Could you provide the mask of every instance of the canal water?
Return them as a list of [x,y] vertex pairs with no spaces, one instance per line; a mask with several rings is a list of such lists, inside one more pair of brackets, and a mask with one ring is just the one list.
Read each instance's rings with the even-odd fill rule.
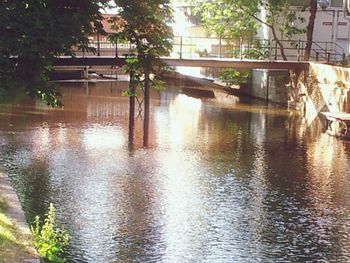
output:
[[120,94],[127,88],[127,82],[95,83],[67,83],[61,85],[64,109],[52,109],[39,102],[19,100],[10,105],[1,105],[0,124],[0,160],[5,167],[19,196],[29,221],[36,215],[43,215],[50,202],[57,208],[57,224],[65,227],[71,235],[71,243],[66,254],[68,262],[325,262],[350,262],[350,144],[336,139],[322,132],[322,123],[318,120],[311,122],[305,121],[294,112],[255,101],[248,101],[217,91],[214,96],[185,95],[184,82],[167,83],[167,90],[152,93],[148,147],[143,147],[143,116],[137,116],[133,144],[129,144],[128,115],[128,99]]

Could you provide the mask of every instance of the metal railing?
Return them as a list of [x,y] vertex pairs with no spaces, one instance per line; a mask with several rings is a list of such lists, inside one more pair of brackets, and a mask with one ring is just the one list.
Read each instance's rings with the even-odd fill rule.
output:
[[[170,57],[182,59],[183,58],[234,58],[243,60],[246,59],[272,60],[283,60],[279,46],[277,42],[272,40],[239,38],[239,39],[218,38],[204,37],[191,37],[176,36],[171,40],[173,43],[173,48],[170,54]],[[336,43],[328,42],[313,41],[309,60],[333,62],[337,63],[345,59],[345,53],[343,48]],[[77,51],[75,52],[77,56],[123,56],[127,54],[132,47],[129,43],[119,43],[117,44],[109,42],[96,42],[89,42],[89,47],[94,48],[96,52]],[[302,61],[305,54],[306,41],[298,40],[281,40],[285,55],[288,60]]]

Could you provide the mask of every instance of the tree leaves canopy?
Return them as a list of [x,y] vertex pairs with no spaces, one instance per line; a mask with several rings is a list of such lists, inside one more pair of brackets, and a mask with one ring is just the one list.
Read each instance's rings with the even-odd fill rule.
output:
[[132,49],[130,54],[130,58],[126,60],[128,73],[132,73],[133,76],[141,79],[145,72],[157,74],[158,69],[161,65],[160,56],[167,56],[170,52],[172,48],[172,31],[171,27],[172,17],[172,11],[169,0],[147,0],[143,1],[129,0],[114,0],[115,4],[119,11],[118,15],[112,19],[112,28],[118,32],[116,37],[110,37],[116,41],[118,38],[126,40],[131,43]]
[[195,7],[197,13],[202,15],[202,21],[208,32],[216,35],[220,37],[230,38],[247,37],[255,35],[260,26],[265,25],[271,30],[272,38],[278,45],[281,51],[282,58],[286,59],[283,48],[283,40],[289,40],[295,35],[305,33],[304,29],[297,28],[293,23],[298,20],[303,22],[303,18],[297,15],[290,7],[289,0],[202,0],[189,0]]
[[172,30],[170,26],[172,19],[172,11],[169,0],[154,0],[140,1],[114,0],[115,3],[119,10],[119,14],[114,18],[112,19],[113,27],[118,33],[119,38],[125,39],[135,46],[140,55],[145,52],[148,56],[155,57],[165,56],[168,55],[172,47],[171,39],[172,37]]
[[[258,23],[242,9],[241,0],[219,0],[215,1],[209,0],[191,0],[191,3],[194,5],[196,13],[201,15],[203,24],[206,29],[208,33],[216,35],[220,37],[231,38],[235,38],[243,36],[248,36],[256,33],[258,27]],[[257,8],[256,3],[252,4],[254,1],[247,1],[246,6],[254,13],[253,8]]]
[[36,95],[46,100],[49,104],[54,105],[58,103],[57,97],[57,93],[47,85],[47,72],[51,69],[52,62],[54,57],[60,55],[73,55],[73,47],[81,48],[87,45],[88,41],[88,34],[99,28],[101,17],[99,9],[107,4],[107,0],[62,0],[58,1],[52,0],[4,0],[0,2],[0,93],[7,94],[12,90],[16,90],[21,89],[31,95]]

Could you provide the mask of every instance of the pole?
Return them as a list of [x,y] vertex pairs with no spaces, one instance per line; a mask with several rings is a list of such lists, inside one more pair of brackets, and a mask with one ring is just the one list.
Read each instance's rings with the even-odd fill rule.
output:
[[240,60],[244,59],[243,58],[242,42],[242,38],[241,36],[239,40],[240,44],[239,42],[240,50]]
[[[336,17],[336,21],[335,26],[336,24],[335,33],[335,43],[337,43],[338,37],[338,32],[339,22],[340,16],[340,12],[343,12],[343,10],[337,10],[336,13],[337,13]],[[335,50],[337,50],[337,47],[335,47]]]
[[275,41],[275,60],[277,60],[277,41]]
[[84,79],[88,79],[89,66],[85,66],[84,69]]
[[248,57],[248,59],[252,59],[251,58],[250,50],[252,45],[252,41],[250,37],[249,36],[247,48],[248,53],[247,51]]
[[97,34],[97,55],[100,56],[100,35],[98,31]]
[[267,72],[267,76],[266,91],[266,105],[268,105],[269,101],[269,90],[270,86],[269,88],[270,82],[270,72]]
[[181,34],[180,39],[180,59],[182,59],[182,53],[183,39]]
[[331,40],[333,46],[334,43],[334,37],[335,23],[335,10],[331,10],[333,14],[331,15],[333,15],[332,18],[332,25]]
[[116,44],[115,51],[115,57],[118,58],[118,40],[116,37],[115,46]]
[[[344,0],[344,11],[343,15],[344,19],[348,20],[347,24],[348,23],[350,23],[350,19],[349,15],[350,9],[349,11],[350,7],[350,1],[348,0]],[[347,43],[348,41],[347,46],[347,53],[350,49],[350,43],[348,40]],[[347,36],[349,40],[350,34],[350,27],[348,26],[347,25],[348,29],[348,36]]]

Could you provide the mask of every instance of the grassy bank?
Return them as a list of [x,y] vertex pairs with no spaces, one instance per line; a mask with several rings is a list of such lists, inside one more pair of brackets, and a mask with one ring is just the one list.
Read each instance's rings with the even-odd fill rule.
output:
[[22,233],[13,220],[6,215],[6,208],[7,206],[5,201],[0,194],[0,263],[5,263],[22,262],[23,259],[32,258],[30,250],[31,241],[29,236],[24,233]]

